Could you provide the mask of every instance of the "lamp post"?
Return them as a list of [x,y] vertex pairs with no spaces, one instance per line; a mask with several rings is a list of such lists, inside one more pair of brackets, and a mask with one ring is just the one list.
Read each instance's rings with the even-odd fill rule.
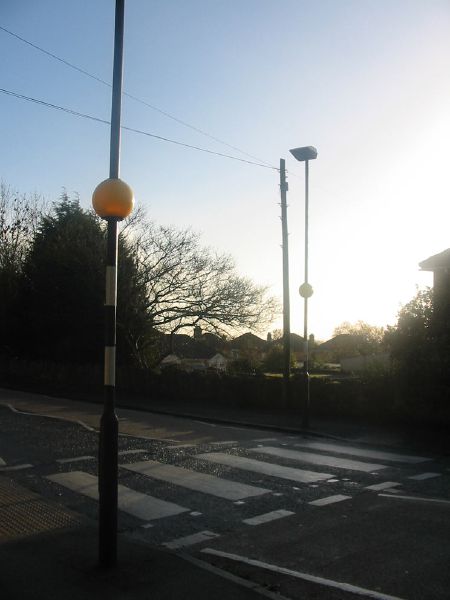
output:
[[106,284],[105,295],[105,343],[104,366],[104,387],[105,393],[104,408],[100,423],[99,462],[99,565],[104,568],[114,567],[117,561],[117,511],[118,489],[118,421],[115,411],[116,324],[118,236],[117,227],[118,222],[130,214],[134,204],[133,192],[129,186],[119,178],[120,154],[120,130],[123,56],[124,0],[116,0],[113,80],[110,145],[110,177],[98,185],[94,191],[92,201],[94,209],[99,216],[107,221]]
[[304,375],[305,397],[303,415],[303,427],[308,428],[309,424],[310,398],[309,359],[308,324],[308,299],[313,295],[313,289],[309,282],[308,263],[308,254],[309,246],[308,242],[309,226],[308,218],[309,204],[309,160],[317,159],[317,149],[311,146],[292,149],[290,151],[295,159],[305,163],[305,232],[304,273],[304,282],[299,289],[300,296],[304,299],[304,349],[305,353],[304,368]]

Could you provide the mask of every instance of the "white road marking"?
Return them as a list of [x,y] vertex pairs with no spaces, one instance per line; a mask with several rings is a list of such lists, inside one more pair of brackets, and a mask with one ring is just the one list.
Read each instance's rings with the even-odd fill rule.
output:
[[4,466],[0,467],[0,471],[2,472],[15,471],[21,470],[29,468],[33,468],[33,464],[25,463],[27,464],[22,464],[10,466]]
[[197,455],[196,458],[248,471],[259,473],[270,476],[303,483],[307,483],[322,480],[331,477],[331,474],[313,472],[290,467],[282,466],[275,464],[239,456],[231,455],[223,453],[206,453]]
[[414,464],[424,462],[431,460],[432,459],[420,456],[414,456],[382,451],[365,449],[357,447],[338,444],[336,443],[328,443],[313,441],[306,441],[294,445],[297,447],[301,447],[328,452],[333,452],[341,454],[346,454],[363,458],[370,458],[378,460],[384,460],[396,462],[400,462]]
[[363,489],[366,489],[376,491],[380,491],[392,488],[401,485],[400,483],[387,481],[389,482],[384,482],[367,486]]
[[213,566],[209,563],[194,557],[188,554],[184,553],[177,556],[182,559],[204,570],[240,586],[244,588],[249,589],[256,593],[261,597],[268,598],[271,600],[291,600],[281,595],[277,592],[275,593],[270,591],[254,582],[241,578],[228,572]]
[[[444,504],[449,504],[450,506],[450,501],[448,500],[436,498],[431,498],[412,496],[401,495],[381,494],[377,495],[381,497],[393,498],[403,500],[407,500],[425,502]],[[396,492],[398,490],[391,490]]]
[[83,456],[70,458],[56,459],[55,463],[56,462],[60,464],[83,461],[88,460],[92,460],[96,457],[88,455],[87,455]]
[[251,452],[263,453],[283,458],[305,462],[313,464],[329,466],[335,468],[367,472],[380,469],[387,468],[383,465],[366,463],[352,460],[316,454],[273,447],[255,448],[250,449]]
[[179,445],[174,445],[166,446],[166,449],[177,449],[192,448],[197,446],[197,444],[177,444]]
[[341,495],[335,495],[323,498],[313,501],[309,502],[310,505],[317,506],[323,506],[335,503],[349,499],[351,499],[351,496]]
[[441,476],[441,473],[429,472],[425,473],[424,473],[413,476],[410,476],[409,479],[420,481],[429,479]]
[[173,540],[174,541],[163,543],[162,545],[168,548],[173,550],[193,545],[207,541],[214,538],[220,537],[220,535],[216,533],[208,531],[203,531],[197,533]]
[[271,441],[277,442],[278,440],[278,438],[257,438],[259,439],[255,439],[252,441],[259,442],[273,442]]
[[201,512],[197,511],[192,511],[191,513],[190,511],[190,516],[195,516],[193,517],[201,516],[202,514]]
[[117,455],[124,456],[137,453],[145,453],[149,451],[145,449],[132,449],[131,450],[127,450],[119,451]]
[[222,498],[232,500],[238,500],[253,496],[258,496],[269,492],[271,490],[227,480],[208,474],[196,472],[191,470],[171,465],[159,463],[154,461],[143,461],[137,463],[121,465],[121,467],[150,477],[193,490],[213,495]]
[[211,445],[215,446],[219,446],[223,445],[230,446],[236,445],[240,442],[236,441],[219,441],[215,442],[211,442]]
[[6,464],[6,463],[0,456],[0,466],[5,466]]
[[[189,511],[187,508],[165,501],[155,498],[149,495],[138,492],[122,485],[118,485],[118,506],[120,510],[146,521],[150,521],[161,518],[178,514]],[[74,471],[66,473],[58,473],[45,478],[82,495],[98,500],[98,478],[90,474],[80,471]]]
[[294,512],[280,509],[282,510],[277,510],[273,511],[250,518],[243,520],[243,523],[254,526],[269,522],[275,520],[296,514]]
[[283,574],[310,582],[347,592],[356,594],[377,600],[405,600],[398,597],[371,590],[347,583],[332,580],[289,569],[257,560],[252,559],[234,554],[224,552],[210,548],[205,548],[200,551],[205,554],[216,556],[257,567],[273,572]]

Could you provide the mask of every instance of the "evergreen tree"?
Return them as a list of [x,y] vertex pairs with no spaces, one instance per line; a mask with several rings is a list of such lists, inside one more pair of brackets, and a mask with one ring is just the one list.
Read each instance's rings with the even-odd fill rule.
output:
[[[43,217],[24,265],[21,295],[21,299],[17,308],[22,316],[18,340],[20,353],[31,357],[78,363],[101,363],[103,359],[104,335],[105,243],[105,226],[91,211],[86,211],[81,208],[78,200],[72,200],[64,193],[60,201],[55,204],[51,213]],[[119,242],[118,303],[118,360],[129,363],[134,352],[130,345],[130,329],[140,330],[145,329],[146,313],[140,312],[143,305],[132,253],[124,242]]]

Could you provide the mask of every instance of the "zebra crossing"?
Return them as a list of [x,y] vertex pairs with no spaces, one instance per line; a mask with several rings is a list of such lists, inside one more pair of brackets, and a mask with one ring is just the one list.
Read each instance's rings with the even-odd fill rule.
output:
[[[118,484],[118,506],[120,510],[145,521],[149,521],[175,515],[189,511],[188,509],[169,502],[160,500],[151,496],[133,490],[123,485]],[[80,471],[70,471],[72,472],[55,474],[47,477],[47,479],[71,490],[77,492],[93,499],[98,500],[98,478],[88,473]]]
[[354,471],[370,472],[386,468],[382,464],[368,463],[326,455],[315,454],[313,453],[269,446],[267,447],[260,447],[249,449],[252,452],[262,453],[277,457],[286,458],[322,466],[327,466]]
[[309,483],[332,478],[331,474],[310,471],[302,469],[283,466],[277,464],[259,461],[258,460],[224,453],[206,453],[197,455],[197,458],[243,470],[259,473],[270,476],[285,479],[302,483]]
[[171,465],[158,463],[150,460],[136,463],[129,465],[123,465],[123,468],[160,480],[193,490],[220,497],[229,500],[242,500],[249,497],[256,496],[268,493],[268,489],[235,482],[222,479],[213,475],[206,474]]
[[[167,443],[163,448],[165,454],[155,456],[155,447],[141,448],[120,451],[118,506],[121,512],[138,520],[142,530],[159,527],[173,519],[183,519],[182,537],[174,537],[172,528],[161,543],[168,548],[175,549],[197,544],[221,535],[211,525],[220,521],[216,514],[234,521],[234,527],[259,527],[276,520],[289,518],[306,510],[327,510],[332,505],[351,501],[356,490],[383,496],[397,493],[403,480],[425,485],[443,474],[436,471],[416,472],[430,458],[358,447],[340,443],[297,438],[257,438],[246,442],[224,441],[201,445]],[[55,490],[65,490],[93,501],[98,502],[98,478],[92,472],[95,468],[95,457],[87,455],[54,460],[59,471],[47,473],[44,477]],[[0,472],[9,468],[6,462],[0,458]],[[385,475],[395,475],[394,481],[379,479]]]

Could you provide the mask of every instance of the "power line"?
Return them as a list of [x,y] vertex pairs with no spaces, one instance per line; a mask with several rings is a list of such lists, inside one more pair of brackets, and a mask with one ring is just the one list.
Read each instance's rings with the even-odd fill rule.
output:
[[[241,162],[252,165],[274,170],[279,170],[275,167],[260,163],[256,162],[196,146],[161,136],[142,130],[125,126],[120,127],[128,131],[184,147],[206,153]],[[84,113],[79,112],[69,108],[54,104],[38,99],[1,88],[0,92],[7,95],[30,102],[67,113],[79,117],[105,124],[110,125],[110,121]]]
[[[144,105],[184,126],[190,128],[198,133],[241,153],[255,160],[268,166],[271,164],[259,158],[210,134],[201,129],[186,122],[155,106],[123,90],[123,94],[133,100]],[[110,83],[95,75],[60,57],[53,53],[48,51],[0,25],[1,30],[22,42],[69,67],[86,76],[108,87],[112,87]]]

